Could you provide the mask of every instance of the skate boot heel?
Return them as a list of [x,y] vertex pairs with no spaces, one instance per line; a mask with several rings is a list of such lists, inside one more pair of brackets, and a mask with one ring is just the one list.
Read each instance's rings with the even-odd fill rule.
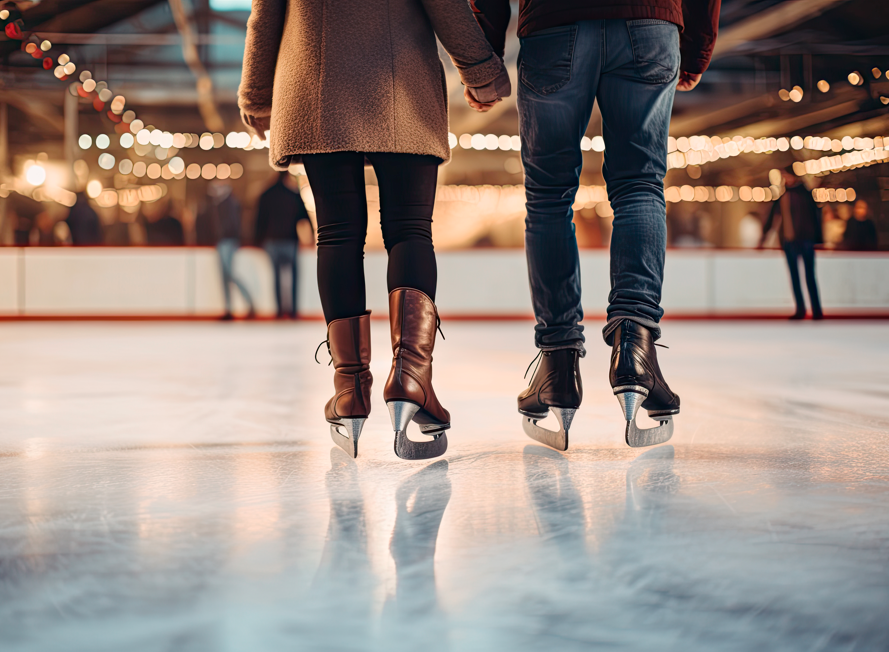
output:
[[546,418],[548,413],[531,415],[523,413],[523,429],[526,435],[538,442],[557,450],[565,452],[568,448],[568,441],[569,431],[576,413],[577,408],[565,408],[551,407],[550,410],[559,424],[559,430],[555,431],[539,426],[538,422]]
[[432,438],[430,441],[418,442],[411,440],[407,435],[408,426],[417,414],[420,408],[417,404],[406,401],[392,401],[387,403],[395,436],[394,446],[396,455],[403,459],[418,460],[429,459],[441,456],[446,452],[448,443],[445,430],[449,428],[449,424],[420,424],[420,433]]
[[645,447],[660,444],[669,440],[673,434],[673,427],[672,414],[654,414],[649,410],[650,417],[659,421],[659,425],[651,428],[641,429],[636,426],[635,419],[639,409],[648,396],[649,392],[646,388],[639,386],[623,386],[614,388],[614,392],[620,404],[627,424],[625,434],[626,443],[632,447]]
[[345,418],[337,420],[339,422],[330,424],[330,432],[332,441],[353,458],[357,458],[358,452],[358,441],[367,418]]

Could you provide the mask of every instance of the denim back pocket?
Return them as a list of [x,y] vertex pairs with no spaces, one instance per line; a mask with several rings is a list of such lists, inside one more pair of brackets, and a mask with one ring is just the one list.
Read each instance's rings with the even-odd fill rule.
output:
[[520,80],[526,87],[541,95],[546,95],[562,88],[570,79],[577,29],[576,24],[541,30],[521,39],[520,66]]
[[679,30],[677,25],[666,21],[654,19],[627,20],[627,26],[632,47],[635,67],[638,75],[645,83],[662,84],[674,80],[679,72],[680,56]]

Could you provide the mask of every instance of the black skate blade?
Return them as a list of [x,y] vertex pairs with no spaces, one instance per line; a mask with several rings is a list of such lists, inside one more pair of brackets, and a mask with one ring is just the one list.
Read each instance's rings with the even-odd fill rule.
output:
[[668,415],[653,417],[659,421],[660,425],[650,428],[641,429],[636,426],[635,419],[627,422],[625,437],[627,444],[631,447],[638,448],[652,446],[664,443],[670,440],[673,434],[674,428],[674,424],[672,416]]
[[347,454],[354,459],[358,457],[358,442],[364,423],[367,419],[359,419],[343,419],[338,423],[330,423],[330,433],[332,441]]
[[532,417],[523,414],[523,429],[526,435],[538,442],[562,452],[567,451],[569,439],[569,430],[577,409],[559,408],[551,408],[551,409],[561,428],[557,431],[550,430],[537,425],[545,417]]
[[421,442],[417,442],[408,438],[405,431],[396,431],[394,447],[396,455],[401,459],[410,460],[421,460],[430,459],[442,456],[447,451],[448,445],[447,434],[443,430],[435,434],[433,441]]

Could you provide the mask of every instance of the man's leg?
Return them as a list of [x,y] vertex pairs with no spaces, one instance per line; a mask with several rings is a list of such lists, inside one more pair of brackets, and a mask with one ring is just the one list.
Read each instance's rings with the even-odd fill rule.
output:
[[[680,61],[678,27],[664,20],[605,20],[605,59],[598,95],[603,118],[603,135],[606,147],[603,171],[614,216],[611,244],[611,291],[609,295],[608,320],[603,332],[606,342],[613,346],[608,378],[626,421],[625,439],[633,447],[653,445],[669,440],[673,432],[672,417],[680,411],[680,398],[670,390],[659,368],[654,342],[660,337],[659,322],[663,313],[660,304],[666,246],[666,207],[662,182],[666,173],[668,131]],[[661,425],[641,430],[635,426],[635,417],[640,407]]]
[[230,316],[232,311],[231,298],[231,289],[230,287],[232,275],[231,271],[233,262],[234,249],[231,240],[224,239],[217,242],[217,252],[219,257],[221,270],[225,309],[225,316]]
[[796,242],[786,242],[783,246],[789,270],[794,298],[796,306],[796,311],[794,317],[800,319],[804,317],[806,313],[806,308],[804,298],[802,291],[799,270],[799,263],[800,251]]
[[667,168],[667,145],[670,120],[680,60],[678,27],[665,21],[645,20],[634,21],[606,20],[606,49],[608,56],[604,64],[598,95],[603,121],[603,136],[606,148],[603,172],[614,217],[611,244],[611,291],[609,296],[608,319],[604,332],[606,342],[611,343],[611,336],[623,320],[630,319],[650,330],[655,340],[660,337],[659,322],[663,314],[660,304],[666,246],[666,205],[664,197],[663,181]]
[[274,278],[276,303],[277,309],[277,317],[280,318],[284,315],[282,283],[282,276],[280,246],[279,241],[270,241],[265,244],[265,249],[272,265]]
[[[567,450],[569,428],[583,398],[578,359],[585,354],[582,321],[581,285],[579,259],[572,209],[583,163],[580,142],[589,123],[599,77],[602,47],[602,21],[582,21],[578,23],[540,31],[522,39],[519,66],[518,104],[525,180],[527,213],[525,238],[532,300],[536,318],[535,343],[541,350],[539,364],[528,387],[518,396],[518,411],[524,416],[523,429],[529,437],[559,450]],[[550,412],[554,414],[560,425],[559,431],[551,431],[536,424]]]
[[583,352],[581,289],[578,251],[573,222],[573,205],[583,163],[580,142],[589,122],[599,76],[602,21],[584,21],[577,24],[543,30],[522,39],[519,67],[518,105],[527,206],[525,243],[533,305],[536,318],[535,337],[537,347],[546,351],[570,348]]
[[291,272],[291,293],[290,316],[296,319],[298,312],[298,243],[296,242],[289,246],[288,261]]
[[812,308],[813,318],[818,319],[823,318],[823,313],[821,305],[815,270],[815,251],[813,242],[804,242],[800,244],[800,252],[803,260],[806,278],[806,282]]

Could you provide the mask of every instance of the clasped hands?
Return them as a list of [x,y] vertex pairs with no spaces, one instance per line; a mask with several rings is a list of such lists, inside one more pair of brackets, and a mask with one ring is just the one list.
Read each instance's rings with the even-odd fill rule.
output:
[[511,94],[511,84],[508,73],[504,68],[496,79],[481,87],[464,87],[464,96],[470,107],[479,112],[486,112],[490,110],[499,102]]

